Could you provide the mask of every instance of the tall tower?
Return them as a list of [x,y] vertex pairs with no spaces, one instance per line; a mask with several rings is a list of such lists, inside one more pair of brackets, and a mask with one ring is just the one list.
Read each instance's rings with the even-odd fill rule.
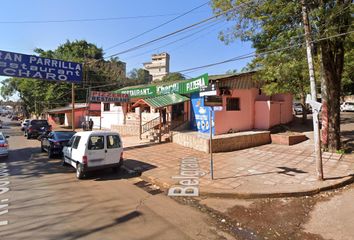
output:
[[149,72],[152,76],[152,80],[154,81],[158,81],[162,79],[165,76],[169,74],[169,65],[170,57],[168,53],[164,52],[164,53],[157,54],[153,54],[152,57],[152,61],[150,62],[143,63],[144,67],[144,69],[148,70]]

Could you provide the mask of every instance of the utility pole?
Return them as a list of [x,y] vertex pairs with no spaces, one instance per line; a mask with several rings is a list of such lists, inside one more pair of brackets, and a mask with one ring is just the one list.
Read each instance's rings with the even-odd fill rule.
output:
[[75,131],[75,92],[74,83],[72,83],[72,130]]
[[[315,77],[313,59],[311,44],[312,41],[311,36],[309,22],[307,9],[305,0],[301,0],[302,8],[302,14],[305,34],[306,46],[307,57],[309,70],[310,81],[311,93],[311,97],[312,101],[317,101],[317,95]],[[321,151],[320,132],[319,125],[319,121],[318,117],[319,111],[312,106],[313,112],[313,121],[314,135],[314,139],[316,163],[316,171],[318,180],[323,180],[323,171]]]

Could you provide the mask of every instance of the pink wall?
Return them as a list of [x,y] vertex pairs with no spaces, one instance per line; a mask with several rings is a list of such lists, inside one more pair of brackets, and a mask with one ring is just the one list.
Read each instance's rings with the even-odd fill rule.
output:
[[293,102],[291,94],[278,94],[271,97],[272,101],[268,100],[262,101],[256,101],[255,106],[255,129],[268,129],[276,125],[290,123],[293,119],[292,106]]
[[[241,131],[249,130],[254,128],[254,111],[255,107],[254,105],[255,99],[258,94],[258,89],[232,89],[232,96],[223,96],[223,110],[221,111],[215,112],[215,134],[220,134],[227,133],[231,129]],[[226,111],[226,97],[235,97],[240,98],[240,111]]]
[[268,129],[270,125],[270,114],[269,116],[270,108],[270,102],[268,101],[256,101],[255,104],[255,121],[254,128],[257,129]]
[[90,103],[90,110],[93,111],[98,110],[96,111],[101,111],[101,104],[99,103]]
[[281,103],[279,102],[274,101],[270,101],[270,106],[269,119],[269,127],[271,127],[277,125],[281,123],[280,118],[281,120]]

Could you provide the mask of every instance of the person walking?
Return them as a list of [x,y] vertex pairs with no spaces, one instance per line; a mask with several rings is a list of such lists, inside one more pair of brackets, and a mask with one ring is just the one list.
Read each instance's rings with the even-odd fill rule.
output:
[[92,131],[93,129],[93,127],[94,123],[92,119],[90,117],[89,124],[89,130]]

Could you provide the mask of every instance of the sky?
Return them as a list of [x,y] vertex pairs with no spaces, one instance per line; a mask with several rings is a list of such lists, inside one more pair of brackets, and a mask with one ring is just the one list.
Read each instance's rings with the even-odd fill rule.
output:
[[[103,49],[106,57],[118,53],[195,23],[212,16],[211,6],[208,4],[164,26],[135,39],[114,48],[110,48],[118,43],[122,42],[159,25],[206,2],[205,0],[168,0],[151,0],[147,1],[137,0],[74,0],[49,1],[45,0],[12,0],[1,2],[0,27],[1,31],[0,44],[0,50],[16,52],[26,54],[33,54],[34,48],[41,48],[45,50],[53,50],[68,40],[73,41],[82,39],[95,44]],[[175,72],[212,63],[221,61],[252,52],[251,43],[237,40],[227,45],[218,39],[218,33],[226,28],[231,27],[233,23],[219,20],[176,35],[134,51],[116,56],[127,64],[127,72],[134,68],[143,68],[142,63],[150,61],[153,53],[169,52],[170,56],[170,72]],[[212,74],[222,74],[231,69],[241,70],[251,59],[242,60],[185,73],[191,78],[205,73]],[[68,21],[66,20],[97,19],[94,21]],[[110,18],[121,18],[130,17],[124,19],[96,20]],[[33,23],[33,21],[48,21],[44,23]],[[0,76],[0,80],[7,78]],[[49,21],[62,21],[60,22],[47,22]]]

